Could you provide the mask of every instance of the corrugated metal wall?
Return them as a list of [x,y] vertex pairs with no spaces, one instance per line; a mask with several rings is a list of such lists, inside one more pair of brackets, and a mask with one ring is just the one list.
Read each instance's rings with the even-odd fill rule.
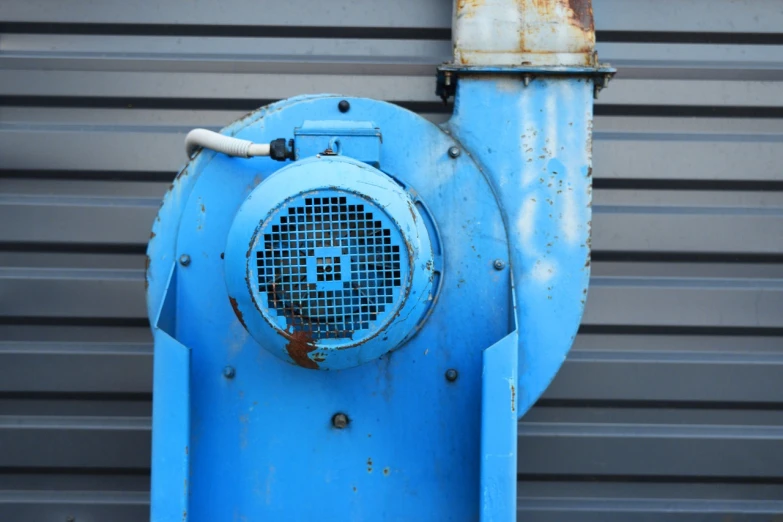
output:
[[[434,97],[434,65],[450,57],[450,0],[345,1],[171,0],[1,0],[0,15],[0,520],[19,521],[143,521],[148,513],[151,377],[151,346],[144,305],[144,248],[159,200],[183,159],[182,136],[194,125],[216,129],[266,102],[306,92],[337,92],[392,100],[439,122],[451,111]],[[574,349],[551,389],[520,425],[519,521],[763,521],[783,518],[783,4],[778,0],[594,0],[601,56],[622,70],[597,104],[595,130],[594,276],[584,323]]]

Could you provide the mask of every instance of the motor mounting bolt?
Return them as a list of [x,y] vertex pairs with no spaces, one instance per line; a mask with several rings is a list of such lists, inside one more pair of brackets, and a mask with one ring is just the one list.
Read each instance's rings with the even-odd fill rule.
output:
[[190,265],[191,261],[191,260],[190,256],[186,254],[182,254],[179,259],[179,261],[182,266],[186,266]]
[[448,149],[448,155],[452,158],[456,158],[460,156],[461,152],[460,148],[456,146],[453,146]]
[[332,418],[332,424],[334,428],[339,429],[343,429],[348,426],[349,421],[348,416],[343,413],[339,412],[334,414]]
[[500,259],[496,259],[493,263],[493,267],[497,270],[502,270],[504,269],[506,265],[504,261]]

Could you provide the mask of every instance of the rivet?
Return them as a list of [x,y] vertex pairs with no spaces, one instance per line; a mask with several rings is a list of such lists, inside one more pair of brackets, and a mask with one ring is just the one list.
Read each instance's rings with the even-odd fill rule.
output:
[[505,267],[505,263],[504,261],[500,259],[496,259],[493,263],[493,267],[497,270],[503,270]]
[[235,368],[231,366],[225,366],[223,369],[223,376],[227,379],[232,379],[235,377],[236,373]]
[[345,113],[349,111],[350,109],[350,103],[346,100],[341,100],[338,104],[338,109],[341,113]]
[[452,382],[456,381],[458,377],[458,373],[456,369],[448,369],[445,374],[445,377],[447,381]]
[[460,155],[461,151],[459,147],[455,146],[453,146],[448,149],[448,155],[452,158],[456,158]]
[[349,421],[348,416],[343,413],[339,412],[334,414],[332,418],[332,424],[334,428],[339,429],[344,429],[348,425]]
[[187,266],[190,264],[191,260],[190,256],[186,254],[184,254],[180,256],[179,261],[182,266]]

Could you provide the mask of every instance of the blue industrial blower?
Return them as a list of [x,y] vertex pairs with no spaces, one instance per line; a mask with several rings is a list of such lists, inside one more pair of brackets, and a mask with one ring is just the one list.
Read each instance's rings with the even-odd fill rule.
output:
[[156,218],[148,249],[148,309],[155,337],[152,492],[153,522],[360,521],[513,521],[516,516],[517,421],[543,392],[563,362],[576,333],[586,300],[590,267],[591,179],[591,133],[593,98],[614,72],[596,61],[590,0],[457,2],[454,17],[454,58],[437,70],[437,93],[445,100],[455,96],[453,118],[440,126],[389,102],[325,94],[294,97],[257,110],[218,132],[194,129],[185,140],[189,161],[174,181]]

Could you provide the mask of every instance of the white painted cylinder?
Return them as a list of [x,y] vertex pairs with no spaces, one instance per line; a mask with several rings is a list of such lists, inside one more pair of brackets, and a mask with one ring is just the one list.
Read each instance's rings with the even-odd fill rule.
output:
[[456,0],[454,9],[453,28],[454,63],[462,65],[493,66],[594,66],[595,36],[591,0]]

